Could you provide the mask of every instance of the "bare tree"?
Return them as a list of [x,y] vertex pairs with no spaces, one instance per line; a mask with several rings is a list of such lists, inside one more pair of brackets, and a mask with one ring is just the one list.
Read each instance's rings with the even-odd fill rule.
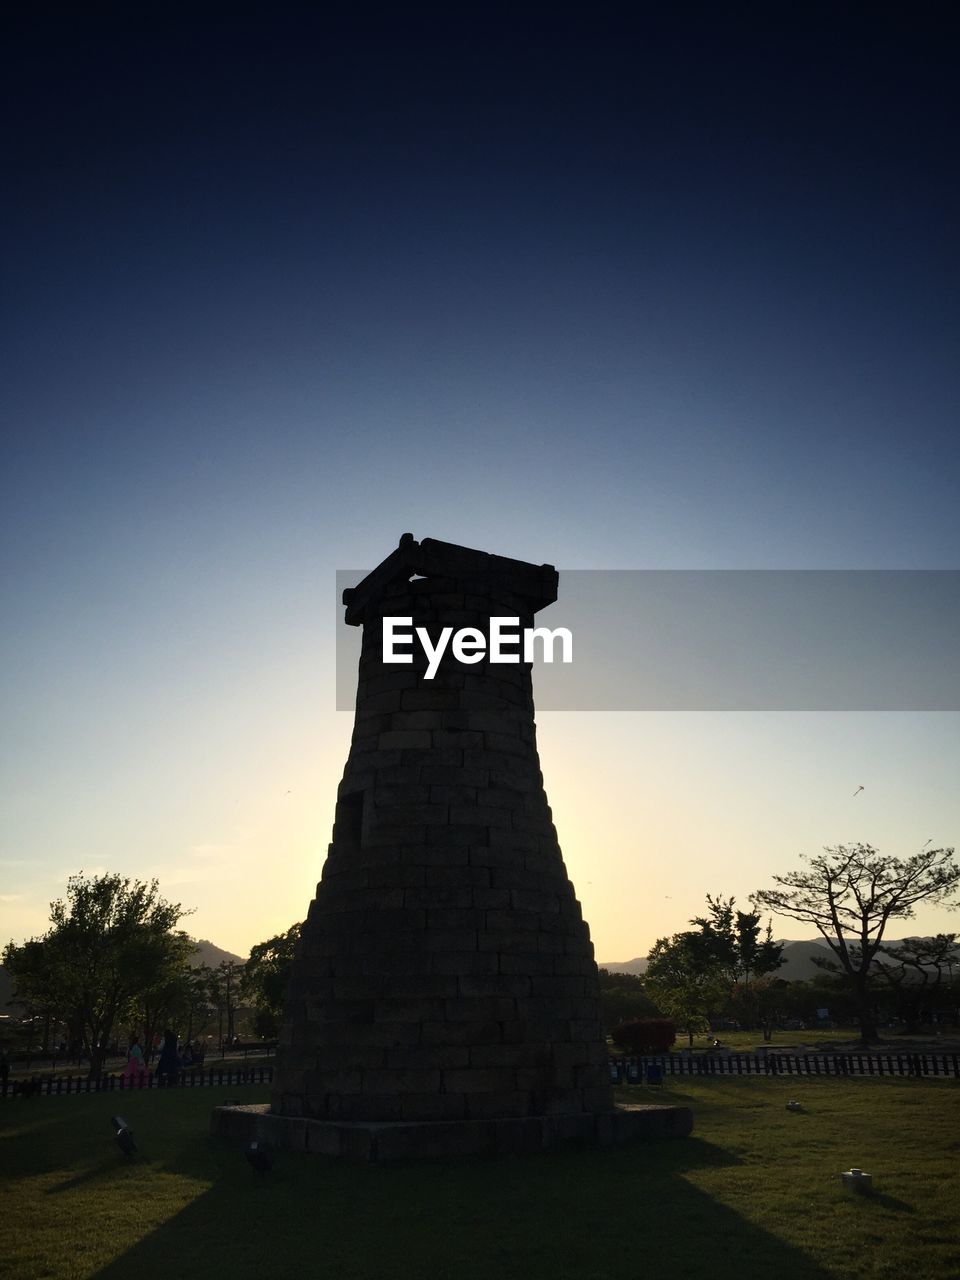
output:
[[773,877],[775,887],[758,891],[750,898],[761,909],[814,926],[830,947],[856,998],[863,1043],[874,1043],[878,1035],[870,988],[871,971],[889,921],[912,918],[918,902],[948,903],[960,885],[960,868],[954,862],[954,848],[924,849],[906,860],[882,855],[870,845],[859,844],[826,848],[821,855],[804,859],[810,869]]

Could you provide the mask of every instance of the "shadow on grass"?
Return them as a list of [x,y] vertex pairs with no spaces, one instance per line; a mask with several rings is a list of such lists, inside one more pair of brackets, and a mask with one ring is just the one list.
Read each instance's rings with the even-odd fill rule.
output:
[[900,1213],[915,1214],[917,1211],[915,1206],[898,1198],[882,1193],[873,1192],[864,1198],[866,1202],[890,1211]]
[[694,1280],[767,1272],[782,1280],[828,1280],[828,1274],[806,1256],[691,1185],[685,1176],[695,1170],[739,1163],[724,1150],[697,1138],[642,1144],[611,1151],[571,1150],[537,1156],[390,1166],[349,1165],[315,1156],[278,1153],[274,1170],[264,1179],[253,1174],[239,1145],[201,1137],[181,1145],[166,1169],[210,1183],[193,1201],[95,1274],[98,1280],[223,1274],[235,1279],[325,1272],[346,1280],[419,1280],[428,1275],[474,1280],[635,1280],[639,1274],[668,1272]]

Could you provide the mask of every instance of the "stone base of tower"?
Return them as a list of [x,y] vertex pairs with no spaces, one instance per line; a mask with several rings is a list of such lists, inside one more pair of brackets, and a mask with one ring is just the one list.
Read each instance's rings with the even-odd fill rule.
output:
[[693,1130],[693,1116],[689,1108],[663,1105],[619,1106],[607,1112],[466,1121],[401,1122],[339,1122],[289,1117],[271,1113],[269,1104],[221,1106],[214,1109],[210,1131],[215,1136],[263,1144],[268,1147],[368,1162],[382,1162],[466,1156],[534,1153],[567,1144],[614,1146],[633,1141],[686,1136]]

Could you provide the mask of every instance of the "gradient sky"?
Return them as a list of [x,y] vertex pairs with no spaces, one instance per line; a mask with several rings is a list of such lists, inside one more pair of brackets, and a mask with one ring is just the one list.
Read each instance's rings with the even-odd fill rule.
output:
[[[2,786],[0,941],[39,932],[73,870],[158,876],[164,895],[196,909],[189,930],[239,953],[304,916],[323,862],[352,717],[334,710],[334,572],[378,563],[405,530],[563,568],[958,568],[956,50],[944,8],[920,5],[898,18],[836,6],[711,6],[666,18],[657,6],[585,6],[569,17],[548,6],[296,6],[279,4],[22,17],[4,40],[7,135],[3,161]],[[562,846],[602,960],[629,959],[700,911],[707,891],[745,896],[823,845],[863,839],[900,856],[960,837],[960,716],[953,714],[548,713],[539,716],[540,752]],[[927,911],[911,929],[958,928],[957,916]]]

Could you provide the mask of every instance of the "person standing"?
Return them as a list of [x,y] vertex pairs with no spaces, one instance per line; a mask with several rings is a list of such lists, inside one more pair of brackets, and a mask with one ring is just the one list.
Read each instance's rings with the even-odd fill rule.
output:
[[144,1069],[144,1059],[138,1037],[134,1034],[129,1045],[127,1062],[123,1074],[128,1082],[128,1087],[132,1087],[135,1082],[142,1084]]
[[177,1051],[177,1036],[174,1031],[169,1029],[164,1032],[163,1044],[157,1064],[157,1074],[160,1085],[173,1086],[177,1084],[180,1067],[180,1062]]

